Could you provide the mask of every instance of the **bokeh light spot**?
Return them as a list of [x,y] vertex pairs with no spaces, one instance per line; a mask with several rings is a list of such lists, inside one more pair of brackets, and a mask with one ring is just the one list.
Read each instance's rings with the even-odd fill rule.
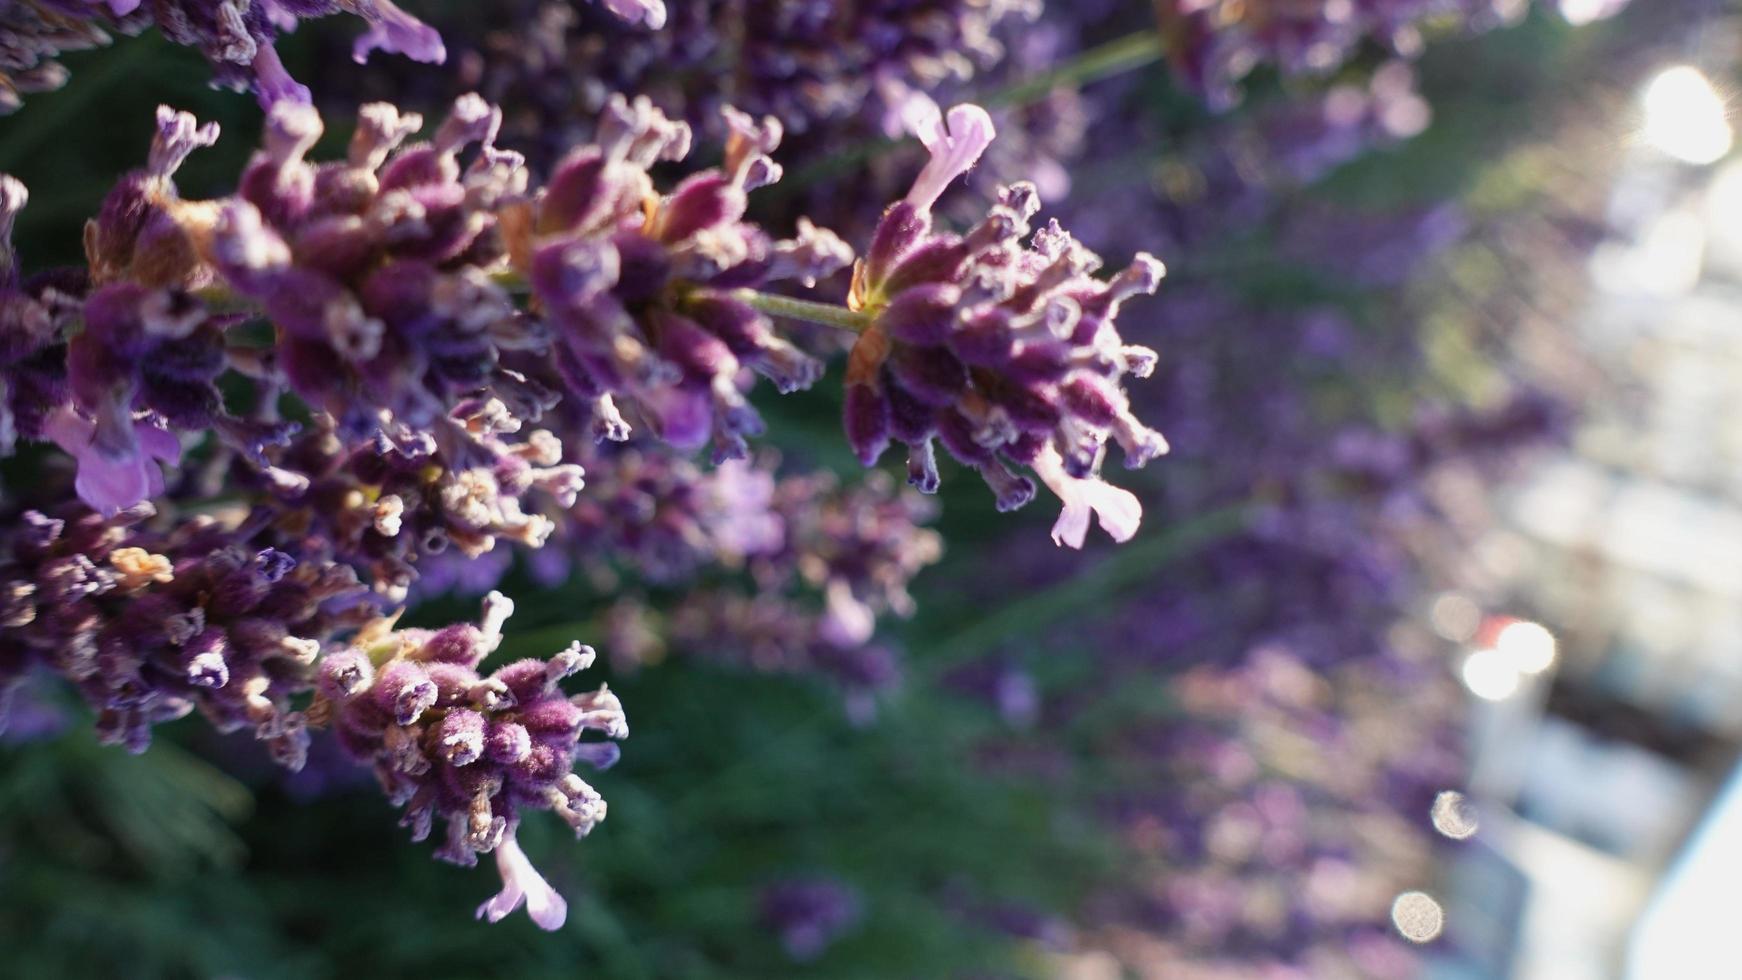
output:
[[1496,648],[1511,659],[1518,670],[1527,674],[1538,674],[1549,668],[1553,663],[1556,655],[1557,643],[1552,633],[1540,624],[1520,619],[1509,624],[1501,630],[1496,639]]
[[1445,639],[1455,642],[1465,642],[1475,635],[1481,623],[1481,612],[1477,604],[1464,595],[1454,592],[1445,592],[1436,597],[1429,611],[1429,620],[1434,630]]
[[1425,943],[1437,938],[1444,929],[1445,916],[1441,905],[1431,896],[1419,891],[1410,891],[1399,895],[1392,904],[1391,915],[1393,923],[1401,935],[1412,942]]
[[1512,658],[1497,649],[1485,648],[1473,652],[1465,660],[1461,671],[1464,684],[1477,697],[1490,701],[1502,701],[1514,694],[1520,685],[1520,672]]
[[1466,796],[1456,791],[1444,791],[1437,796],[1430,810],[1432,822],[1436,830],[1447,837],[1456,840],[1466,839],[1474,835],[1478,828],[1478,816],[1475,806]]
[[1646,142],[1672,157],[1694,164],[1709,164],[1723,157],[1732,147],[1734,135],[1723,99],[1703,73],[1690,65],[1678,65],[1663,70],[1648,83],[1642,97],[1645,115],[1643,137]]

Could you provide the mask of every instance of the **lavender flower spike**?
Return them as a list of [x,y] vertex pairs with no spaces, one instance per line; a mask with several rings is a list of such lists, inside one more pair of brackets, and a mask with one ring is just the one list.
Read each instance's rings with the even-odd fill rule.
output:
[[1139,468],[1167,451],[1166,439],[1135,417],[1123,386],[1126,377],[1146,377],[1155,366],[1156,352],[1124,341],[1115,322],[1126,299],[1156,291],[1165,269],[1156,258],[1143,253],[1110,279],[1097,279],[1102,261],[1053,221],[1032,233],[1029,223],[1041,206],[1035,186],[1024,181],[1001,189],[986,218],[962,235],[932,231],[929,209],[941,187],[975,159],[991,131],[971,106],[955,108],[947,137],[921,105],[913,121],[935,151],[912,194],[888,207],[854,273],[847,306],[870,317],[848,357],[843,422],[849,442],[864,465],[872,465],[893,440],[908,445],[909,483],[928,493],[938,488],[934,440],[987,481],[1000,511],[1014,510],[1032,500],[1036,485],[1011,467],[1029,466],[1065,504],[1052,535],[1057,544],[1081,547],[1092,514],[1118,542],[1131,538],[1142,518],[1137,498],[1104,484],[1099,476],[1109,442],[1118,444],[1127,468]]
[[949,184],[972,168],[993,140],[995,129],[989,114],[980,106],[964,103],[950,108],[946,121],[935,102],[921,92],[911,92],[901,110],[904,126],[918,138],[931,154],[931,158],[922,170],[905,200],[919,212],[928,212]]
[[615,15],[630,24],[641,24],[652,30],[659,30],[665,25],[667,14],[663,0],[601,0],[602,4]]
[[547,931],[556,931],[566,922],[567,906],[565,899],[539,874],[518,844],[514,834],[510,832],[495,849],[496,862],[503,881],[503,889],[477,908],[476,917],[496,924],[524,903],[528,914],[539,927]]

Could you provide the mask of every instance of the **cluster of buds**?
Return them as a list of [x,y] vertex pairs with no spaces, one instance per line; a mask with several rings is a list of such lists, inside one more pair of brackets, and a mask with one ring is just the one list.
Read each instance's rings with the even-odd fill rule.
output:
[[623,411],[642,419],[658,438],[684,451],[714,442],[716,460],[743,457],[746,436],[760,433],[763,424],[740,390],[743,367],[764,374],[784,393],[807,387],[821,376],[821,365],[775,333],[768,317],[733,296],[734,291],[789,279],[809,285],[849,264],[852,254],[834,234],[801,220],[796,238],[778,241],[745,218],[748,191],[777,181],[782,170],[768,155],[782,139],[780,123],[725,110],[731,130],[722,167],[692,174],[668,195],[656,195],[648,170],[659,161],[685,158],[692,142],[688,125],[670,120],[643,97],[631,103],[618,96],[607,107],[594,145],[580,148],[561,161],[541,195],[502,214],[513,264],[527,278],[551,336],[549,352],[570,395],[589,405],[597,434],[616,440],[628,436]]
[[[168,40],[198,50],[211,65],[214,85],[253,91],[264,106],[282,101],[309,102],[311,92],[288,73],[275,47],[279,35],[294,30],[300,21],[343,13],[360,17],[368,27],[352,44],[352,58],[362,64],[376,50],[403,55],[416,61],[440,64],[447,59],[446,47],[440,33],[388,0],[83,0],[9,0],[0,10],[0,115],[18,108],[20,94],[53,90],[64,84],[68,73],[53,59],[58,53],[108,44],[108,27],[133,35],[155,26]],[[665,21],[663,0],[600,0],[608,10],[628,22],[658,29]]]
[[[730,111],[724,163],[657,195],[648,168],[688,154],[690,130],[642,101],[613,100],[594,145],[578,148],[536,192],[520,157],[492,147],[502,114],[471,95],[460,99],[429,142],[399,146],[422,122],[382,104],[366,107],[346,161],[315,165],[304,159],[322,129],[312,108],[280,103],[236,196],[208,202],[181,199],[171,177],[189,152],[216,139],[216,128],[163,109],[149,165],[120,182],[85,236],[95,292],[86,315],[101,327],[69,349],[74,413],[29,435],[56,440],[80,457],[87,503],[111,513],[148,498],[162,484],[154,461],[175,455],[156,427],[219,429],[244,456],[264,460],[263,441],[284,439],[283,427],[224,425],[212,377],[226,366],[253,377],[268,393],[287,389],[332,420],[343,442],[375,440],[416,459],[441,451],[449,468],[477,470],[465,456],[503,458],[478,438],[545,420],[555,440],[622,439],[641,426],[680,451],[713,442],[716,461],[741,457],[763,424],[744,394],[751,369],[787,392],[815,383],[822,366],[778,333],[753,290],[784,279],[813,285],[851,260],[835,235],[801,220],[797,237],[779,241],[745,218],[748,191],[777,180],[780,124]],[[988,480],[1002,510],[1026,504],[1035,488],[1009,466],[1028,466],[1066,503],[1054,539],[1080,547],[1093,511],[1118,541],[1135,533],[1142,507],[1098,478],[1107,442],[1117,442],[1134,468],[1166,450],[1165,440],[1133,417],[1121,383],[1152,368],[1154,352],[1124,343],[1113,323],[1124,300],[1156,288],[1162,266],[1145,254],[1107,282],[1093,277],[1101,261],[1053,223],[1020,245],[1038,204],[1030,184],[1004,188],[988,217],[962,236],[932,229],[931,209],[944,188],[976,161],[992,139],[991,121],[977,106],[956,106],[947,127],[933,104],[910,99],[910,123],[934,155],[908,195],[887,211],[854,275],[848,304],[865,326],[848,360],[847,436],[868,465],[892,437],[909,445],[911,481],[926,492],[937,488],[933,439]],[[262,349],[226,342],[230,318],[213,317],[187,294],[212,289],[255,305],[274,324],[274,343]],[[517,310],[504,276],[528,283],[532,308]],[[573,475],[551,475],[558,497],[572,496]],[[518,512],[496,522],[525,537]]]
[[563,554],[597,555],[633,568],[639,577],[654,583],[680,583],[713,566],[737,567],[748,557],[780,549],[786,534],[785,517],[774,508],[776,481],[771,471],[748,460],[733,460],[706,471],[694,462],[644,445],[599,445],[583,456],[589,477],[588,491],[558,517]]
[[1098,475],[1109,438],[1120,445],[1127,467],[1139,468],[1168,449],[1162,435],[1135,420],[1123,389],[1124,376],[1147,377],[1157,360],[1154,350],[1125,344],[1113,324],[1124,299],[1155,291],[1163,273],[1162,263],[1144,253],[1108,282],[1091,277],[1102,262],[1053,222],[1021,246],[1039,204],[1032,184],[1004,187],[987,217],[964,235],[934,231],[930,211],[946,186],[972,166],[993,138],[991,119],[975,105],[956,106],[945,121],[934,105],[921,101],[911,105],[911,126],[933,155],[908,195],[885,212],[865,257],[855,266],[849,305],[870,318],[848,359],[845,425],[848,437],[863,463],[872,464],[893,439],[908,445],[910,482],[928,492],[937,487],[934,438],[961,462],[977,470],[993,490],[999,510],[1012,510],[1032,500],[1035,485],[1009,468],[1009,462],[1031,468],[1065,505],[1052,534],[1057,543],[1082,546],[1092,510],[1111,536],[1122,542],[1136,533],[1142,509],[1134,495],[1105,484]]
[[17,93],[56,89],[66,82],[67,72],[51,59],[60,52],[105,45],[109,40],[108,28],[132,35],[155,26],[169,40],[198,50],[212,66],[214,85],[253,91],[264,105],[286,99],[307,102],[310,91],[290,76],[274,47],[279,35],[294,29],[301,20],[350,12],[367,22],[367,32],[355,41],[354,56],[361,63],[376,49],[402,54],[419,61],[440,63],[447,56],[439,34],[388,0],[151,0],[12,0],[0,14],[0,108],[0,113],[18,107]]
[[317,419],[314,428],[293,438],[284,448],[265,451],[266,470],[246,464],[238,470],[237,483],[258,486],[270,506],[274,523],[288,534],[318,537],[362,574],[384,600],[402,603],[426,558],[451,553],[463,561],[477,560],[505,543],[539,548],[557,526],[536,508],[545,502],[556,507],[573,505],[584,481],[581,466],[562,462],[563,444],[545,429],[520,436],[520,424],[494,400],[462,403],[424,438],[394,442],[382,434],[354,445],[343,440],[331,422]]
[[453,38],[480,37],[477,52],[467,52],[467,82],[514,110],[507,124],[507,140],[542,163],[556,160],[578,136],[590,135],[594,116],[612,92],[639,92],[710,135],[723,132],[720,109],[725,105],[779,118],[793,134],[835,138],[852,129],[874,133],[890,105],[910,90],[932,91],[966,82],[1005,57],[1010,28],[1035,21],[1041,0],[768,0],[750,5],[734,0],[693,0],[673,7],[667,30],[647,31],[630,16],[611,17],[567,0],[517,0],[487,9],[461,7],[448,12],[443,24]]
[[850,717],[865,721],[875,713],[877,696],[899,682],[901,671],[897,653],[874,636],[879,618],[908,616],[915,610],[908,583],[942,555],[939,535],[923,527],[934,511],[928,499],[900,488],[880,472],[860,483],[843,485],[827,474],[789,476],[763,485],[752,470],[731,482],[754,488],[744,495],[764,499],[769,522],[755,540],[732,534],[728,546],[744,549],[718,553],[729,567],[742,561],[748,581],[715,581],[687,590],[668,615],[662,617],[634,599],[616,604],[611,615],[614,654],[631,658],[671,646],[771,672],[819,675],[841,691]]
[[922,528],[935,514],[929,501],[911,491],[903,492],[883,473],[874,473],[865,481],[845,485],[827,472],[785,477],[774,489],[772,505],[784,528],[780,547],[754,555],[749,568],[763,591],[789,591],[795,588],[823,596],[824,607],[817,631],[818,639],[844,651],[869,643],[878,617],[890,615],[906,618],[916,610],[908,585],[918,573],[942,557],[942,540],[936,532]]
[[305,689],[328,636],[374,613],[365,607],[328,601],[356,594],[357,577],[346,565],[300,560],[279,549],[258,547],[237,523],[207,516],[183,521],[167,534],[150,530],[151,507],[145,505],[108,520],[77,507],[56,518],[32,510],[12,519],[0,575],[3,617],[0,621],[0,687],[37,667],[46,668],[74,684],[97,714],[101,739],[138,753],[149,747],[152,726],[198,710],[221,732],[249,728],[287,768],[300,768],[308,742],[302,714],[291,707],[290,698]]
[[460,99],[431,141],[393,150],[423,126],[421,117],[376,104],[363,111],[347,160],[317,167],[303,158],[323,130],[314,109],[291,103],[277,105],[269,116],[264,147],[246,167],[236,196],[214,201],[186,201],[177,194],[172,175],[191,150],[216,141],[216,125],[199,126],[188,114],[160,109],[150,165],[120,183],[86,231],[86,254],[96,281],[124,280],[147,286],[196,290],[217,287],[259,306],[278,331],[270,356],[233,352],[236,366],[246,372],[281,379],[303,399],[359,434],[392,426],[428,428],[457,397],[480,388],[496,361],[491,328],[513,320],[513,303],[480,270],[491,259],[492,204],[525,184],[517,163],[487,153],[463,174],[456,157],[473,143],[488,143],[500,114],[479,99]]
[[479,625],[457,624],[439,630],[393,629],[384,623],[361,632],[346,649],[328,655],[320,665],[319,698],[309,711],[315,723],[332,725],[342,746],[357,760],[370,764],[390,801],[404,808],[403,823],[420,842],[428,837],[437,816],[446,822],[446,839],[436,856],[469,867],[480,853],[495,852],[505,890],[478,909],[479,917],[498,922],[524,900],[534,921],[549,930],[564,922],[566,904],[532,867],[514,839],[523,810],[552,810],[582,837],[606,817],[606,804],[595,790],[572,771],[578,761],[606,769],[619,757],[614,741],[580,741],[588,731],[616,740],[628,735],[621,703],[606,687],[571,697],[562,692],[559,681],[593,664],[594,651],[577,643],[547,660],[521,659],[483,676],[478,665],[501,644],[501,627],[514,608],[506,596],[490,593]]
[[24,94],[56,90],[65,84],[69,72],[54,59],[61,52],[85,49],[107,43],[109,36],[94,22],[75,16],[69,16],[52,4],[12,0],[0,7],[0,116],[17,110]]

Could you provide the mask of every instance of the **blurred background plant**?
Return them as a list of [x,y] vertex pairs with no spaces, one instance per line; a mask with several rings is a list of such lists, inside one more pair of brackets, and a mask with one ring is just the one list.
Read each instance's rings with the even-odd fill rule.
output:
[[[804,213],[860,242],[923,158],[889,123],[909,90],[981,100],[996,112],[1001,141],[938,212],[965,227],[994,183],[1035,179],[1046,209],[1115,266],[1148,249],[1170,265],[1160,298],[1131,307],[1121,332],[1162,354],[1154,379],[1132,390],[1138,413],[1167,432],[1173,454],[1134,482],[1151,519],[1129,545],[1058,551],[1035,514],[995,515],[978,480],[945,478],[935,506],[856,466],[839,436],[840,399],[825,391],[756,401],[772,424],[760,468],[748,473],[626,449],[598,450],[569,535],[543,550],[428,565],[408,623],[464,620],[499,582],[519,605],[499,658],[544,654],[578,634],[600,645],[603,672],[638,720],[620,765],[599,779],[613,817],[580,851],[529,822],[520,841],[571,901],[564,930],[471,923],[451,898],[472,881],[407,845],[366,776],[317,737],[304,771],[285,777],[256,746],[175,722],[139,760],[95,745],[78,705],[48,684],[26,686],[0,751],[0,937],[16,976],[803,976],[1315,977],[1510,976],[1526,942],[1469,926],[1493,885],[1469,884],[1477,857],[1519,870],[1488,815],[1520,800],[1520,783],[1493,780],[1495,704],[1538,675],[1487,671],[1508,615],[1540,617],[1558,632],[1588,625],[1516,546],[1521,519],[1503,486],[1541,493],[1539,460],[1585,447],[1590,405],[1613,406],[1629,382],[1574,326],[1591,304],[1590,256],[1613,253],[1616,183],[1640,168],[1638,89],[1663,66],[1693,59],[1713,78],[1734,70],[1734,17],[1717,5],[1374,3],[1285,5],[1092,2],[674,4],[663,32],[619,24],[587,2],[429,3],[415,11],[449,39],[449,66],[351,62],[343,23],[312,22],[277,43],[291,74],[313,86],[335,148],[362,98],[383,97],[432,115],[472,88],[505,105],[503,140],[545,171],[616,91],[644,92],[710,137],[720,103],[779,115],[792,135],[776,155],[788,176],[752,205],[775,228]],[[209,89],[201,56],[148,33],[107,50],[65,53],[74,81],[0,119],[0,167],[34,189],[14,236],[32,265],[80,261],[79,225],[146,144],[158,102],[221,121],[226,137],[176,174],[188,197],[226,191],[262,127],[253,101]],[[1575,671],[1549,703],[1588,704]],[[6,463],[9,487],[32,479],[29,457]],[[1717,779],[1715,736],[1693,785]]]

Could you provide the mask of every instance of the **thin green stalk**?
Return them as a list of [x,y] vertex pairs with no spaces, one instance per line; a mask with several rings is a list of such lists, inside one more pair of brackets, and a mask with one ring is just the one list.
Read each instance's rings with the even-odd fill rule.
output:
[[920,667],[930,676],[984,654],[1005,640],[1034,633],[1071,617],[1082,617],[1118,598],[1121,592],[1155,574],[1162,568],[1234,533],[1248,521],[1252,504],[1244,501],[1200,514],[1119,548],[1111,558],[1073,577],[1013,603],[927,645],[933,649]]
[[[1132,33],[1083,52],[1071,60],[1049,71],[1016,81],[1009,86],[981,94],[973,100],[990,107],[1018,107],[1037,100],[1061,85],[1084,85],[1138,68],[1161,59],[1164,54],[1159,34],[1148,30]],[[854,171],[867,161],[877,157],[904,141],[895,139],[868,139],[846,147],[826,159],[788,173],[784,180],[767,190],[773,195],[795,193],[819,181]]]
[[1154,31],[1145,30],[1126,35],[1083,52],[1066,64],[981,96],[980,102],[989,107],[1024,105],[1040,98],[1059,86],[1081,86],[1159,61],[1164,54],[1160,35]]
[[871,314],[850,310],[842,306],[741,289],[733,293],[733,297],[764,313],[846,330],[856,333],[863,333],[872,323]]

